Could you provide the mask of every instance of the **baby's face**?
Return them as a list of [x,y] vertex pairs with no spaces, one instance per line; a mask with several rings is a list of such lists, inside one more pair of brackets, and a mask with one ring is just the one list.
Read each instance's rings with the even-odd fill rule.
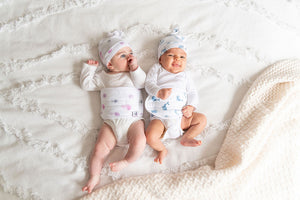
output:
[[165,70],[169,71],[168,72],[176,74],[177,73],[184,71],[186,66],[186,57],[187,55],[185,51],[179,48],[172,48],[167,51],[160,57],[159,62]]
[[107,66],[110,71],[114,73],[124,72],[128,72],[129,70],[129,66],[128,61],[129,63],[129,58],[131,58],[133,54],[132,49],[129,47],[123,47],[113,56],[111,60],[108,64]]

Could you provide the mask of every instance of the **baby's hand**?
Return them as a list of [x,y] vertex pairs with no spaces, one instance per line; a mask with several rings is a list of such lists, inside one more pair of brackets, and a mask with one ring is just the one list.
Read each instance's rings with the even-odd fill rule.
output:
[[170,96],[172,92],[172,88],[163,88],[165,89],[160,89],[157,94],[157,97],[164,100],[166,99]]
[[193,112],[195,109],[193,106],[189,105],[186,105],[188,106],[184,106],[182,109],[182,112],[184,117],[189,118],[191,117]]
[[137,63],[137,59],[132,55],[130,54],[128,57],[128,62],[129,70],[131,71],[135,71],[138,67]]
[[89,60],[88,59],[87,64],[95,66],[98,66],[99,62],[98,64],[98,61],[93,60]]

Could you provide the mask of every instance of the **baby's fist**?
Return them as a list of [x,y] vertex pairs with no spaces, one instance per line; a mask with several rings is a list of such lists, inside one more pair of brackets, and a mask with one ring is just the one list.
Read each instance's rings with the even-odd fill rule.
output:
[[131,71],[135,71],[138,67],[137,63],[137,59],[132,55],[129,55],[128,58],[128,62],[129,70]]
[[164,100],[166,99],[170,96],[172,92],[172,88],[163,88],[165,89],[160,89],[157,94],[157,97]]
[[99,62],[98,64],[98,61],[94,60],[89,60],[88,59],[87,64],[95,66],[98,66]]
[[182,109],[182,112],[183,116],[187,117],[185,118],[190,118],[192,116],[193,112],[195,109],[193,106],[189,105],[186,105],[188,106],[184,106]]

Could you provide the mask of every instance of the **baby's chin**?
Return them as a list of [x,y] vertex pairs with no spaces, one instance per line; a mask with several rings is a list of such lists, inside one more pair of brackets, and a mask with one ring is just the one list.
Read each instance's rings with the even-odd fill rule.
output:
[[175,74],[179,73],[184,71],[184,68],[173,68],[171,69],[165,69],[169,72]]

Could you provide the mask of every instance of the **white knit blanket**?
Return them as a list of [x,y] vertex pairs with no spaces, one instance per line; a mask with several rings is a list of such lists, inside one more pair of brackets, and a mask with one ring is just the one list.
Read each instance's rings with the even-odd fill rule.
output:
[[299,199],[299,188],[300,150],[299,146],[300,136],[300,100],[300,60],[285,60],[272,65],[265,70],[253,84],[245,96],[235,114],[223,144],[214,164],[202,166],[195,170],[172,174],[156,174],[129,178],[120,180],[105,186],[82,198],[83,200],[94,199],[197,199],[292,199]]

